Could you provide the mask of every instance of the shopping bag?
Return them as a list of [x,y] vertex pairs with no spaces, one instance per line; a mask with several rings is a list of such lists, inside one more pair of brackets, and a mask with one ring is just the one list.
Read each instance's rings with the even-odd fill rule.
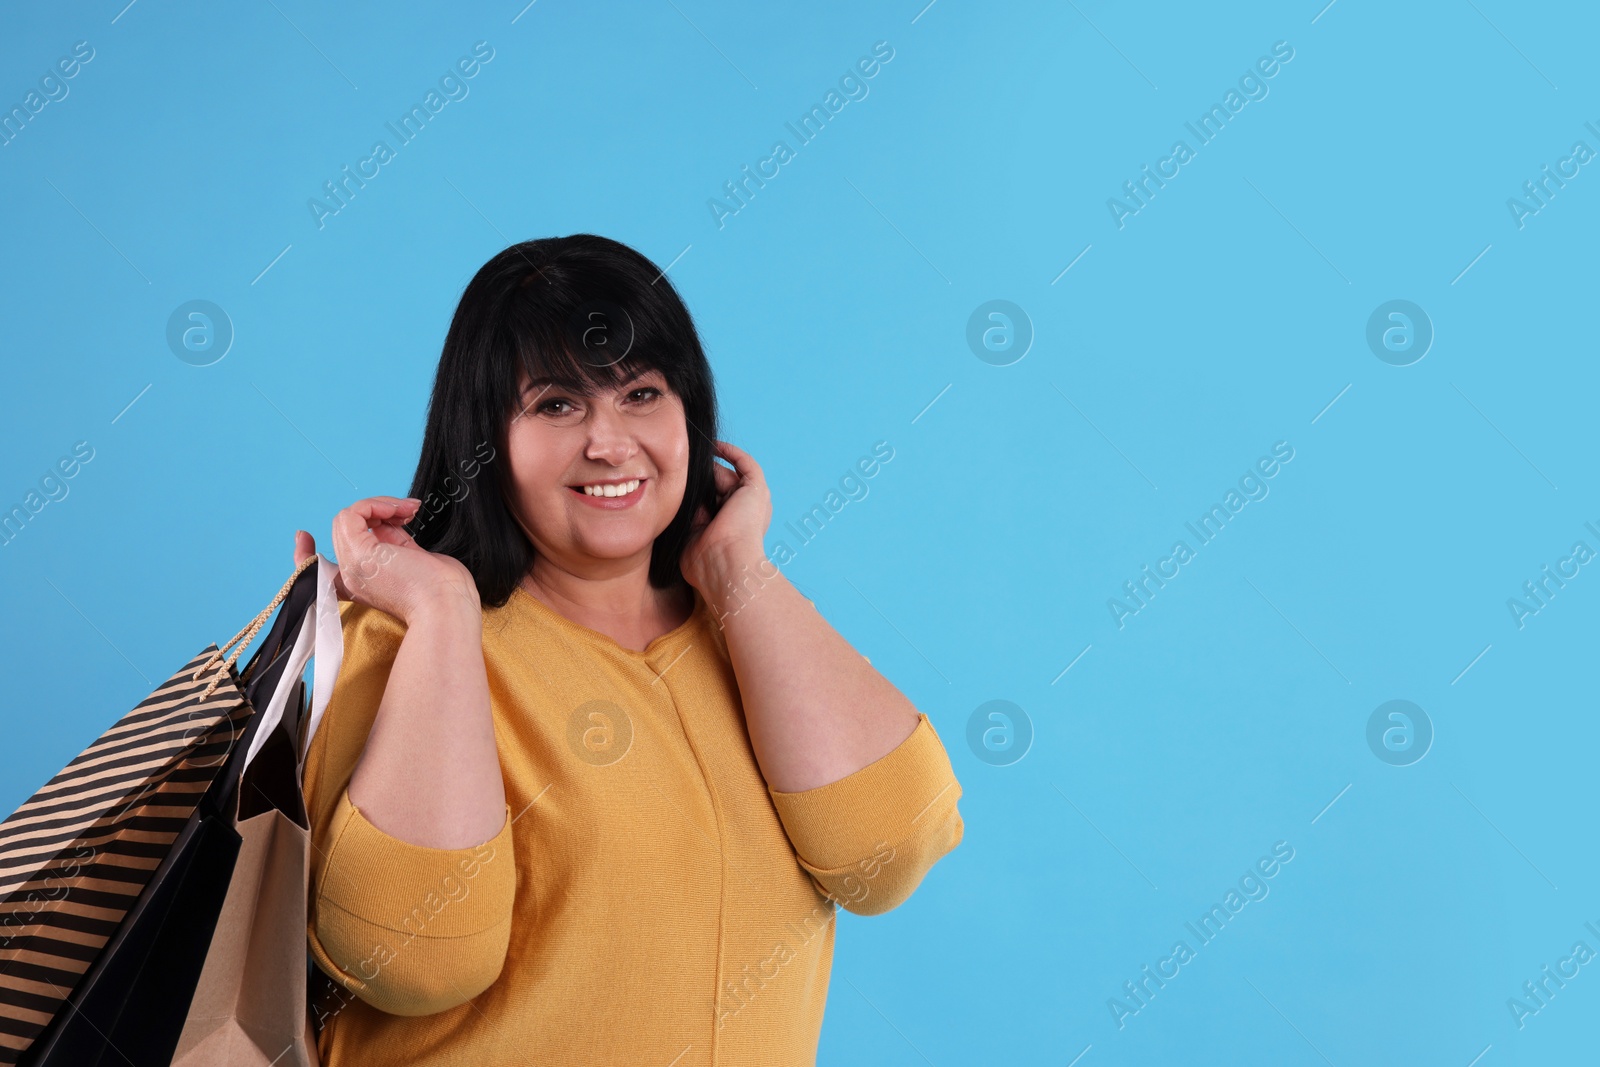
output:
[[[177,1067],[318,1067],[319,1061],[307,1005],[306,931],[310,841],[309,823],[300,786],[304,759],[317,722],[320,718],[342,657],[342,634],[332,565],[320,560],[314,626],[302,629],[283,675],[286,683],[262,711],[261,744],[246,754],[246,765],[232,806],[233,826],[242,841],[227,893],[172,1064]],[[319,698],[310,710],[305,707],[302,671],[308,656],[315,656],[315,690]]]
[[[253,815],[242,801],[235,826],[242,842],[227,894],[172,1062],[175,1067],[318,1067],[319,1061],[307,1006],[306,937],[309,835],[304,815],[293,818],[274,802]],[[271,764],[273,778],[295,771],[288,746],[274,741],[250,768],[241,800],[249,794],[249,776]]]
[[[266,609],[222,648],[210,645],[169,678],[0,825],[0,985],[0,1064],[19,1063],[27,1067],[93,1067],[105,1063],[168,1064],[176,1047],[242,843],[225,813],[236,792],[250,746],[267,738],[255,709],[276,693],[317,588],[311,558],[295,571]],[[286,606],[241,675],[234,663],[279,602]]]

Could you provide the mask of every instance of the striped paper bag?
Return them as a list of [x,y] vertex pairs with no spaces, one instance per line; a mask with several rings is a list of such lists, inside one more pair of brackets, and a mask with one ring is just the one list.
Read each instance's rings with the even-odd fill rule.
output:
[[[232,663],[289,588],[287,584],[277,600],[222,649],[210,644],[105,732],[0,825],[0,1065],[17,1064],[54,1019],[75,1007],[75,990],[118,933],[163,865],[170,865],[181,835],[194,825],[196,810],[244,735],[253,711]],[[227,661],[221,654],[242,637],[246,639]],[[199,925],[203,916],[187,916]]]

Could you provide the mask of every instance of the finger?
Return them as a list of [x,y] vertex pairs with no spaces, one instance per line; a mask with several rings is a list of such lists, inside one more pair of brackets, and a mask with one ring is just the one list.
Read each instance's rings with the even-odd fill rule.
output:
[[408,521],[420,505],[418,498],[404,498],[388,496],[375,496],[355,502],[347,510],[357,511],[372,521]]
[[387,516],[411,516],[420,505],[420,500],[416,498],[402,498],[381,496],[370,498],[360,503],[369,503],[374,505],[372,512],[375,517],[385,517],[387,507]]
[[[359,501],[343,510],[340,515],[349,518],[344,528],[353,534],[359,533],[362,528],[370,530],[385,525],[402,525],[415,517],[421,503],[413,497],[409,499],[378,497]],[[336,532],[340,525],[336,522]]]
[[[296,538],[295,561],[297,567],[316,552],[314,537],[308,531],[296,530]],[[337,598],[343,600],[353,600],[353,597],[344,585],[339,571],[335,565],[333,573],[333,585]]]
[[387,544],[401,546],[419,547],[410,533],[406,530],[403,522],[398,518],[378,524],[371,528],[371,532],[377,540]]
[[719,497],[728,495],[742,483],[741,475],[734,470],[719,464],[714,466],[714,480]]
[[339,512],[333,521],[333,534],[336,551],[342,555],[350,548],[363,555],[373,550],[379,541],[372,531],[374,527],[390,523],[403,523],[411,518],[420,504],[415,498],[402,498],[379,496],[358,501]]
[[740,476],[753,482],[765,481],[760,467],[750,455],[727,441],[716,441],[718,454],[729,461]]

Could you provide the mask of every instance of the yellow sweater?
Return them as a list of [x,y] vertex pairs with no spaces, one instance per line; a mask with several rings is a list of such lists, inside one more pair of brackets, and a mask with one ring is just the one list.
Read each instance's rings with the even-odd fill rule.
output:
[[411,845],[375,828],[346,795],[406,627],[398,619],[364,605],[341,604],[345,651],[341,672],[308,757],[304,784],[313,842],[308,937],[316,963],[343,986],[319,1010],[326,1022],[318,1045],[325,1067],[436,1065],[654,1064],[663,1067],[780,1067],[814,1063],[832,963],[836,905],[860,915],[882,914],[907,899],[933,864],[961,841],[960,788],[940,739],[924,713],[911,736],[884,757],[839,781],[793,794],[768,789],[752,749],[723,633],[701,596],[690,619],[640,653],[573,622],[519,589],[503,607],[484,609],[482,635],[494,726],[508,801],[506,823],[494,839],[474,848],[443,850]]

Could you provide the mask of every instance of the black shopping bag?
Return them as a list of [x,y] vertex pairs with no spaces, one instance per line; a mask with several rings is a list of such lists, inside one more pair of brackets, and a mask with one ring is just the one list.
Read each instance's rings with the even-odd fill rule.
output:
[[[0,1063],[37,1067],[168,1064],[177,1044],[241,847],[231,807],[259,719],[254,713],[278,688],[288,656],[315,600],[317,573],[315,555],[302,564],[257,619],[220,649],[213,644],[193,657],[0,825]],[[281,601],[277,621],[241,674],[233,663]],[[222,653],[243,639],[230,658]]]

